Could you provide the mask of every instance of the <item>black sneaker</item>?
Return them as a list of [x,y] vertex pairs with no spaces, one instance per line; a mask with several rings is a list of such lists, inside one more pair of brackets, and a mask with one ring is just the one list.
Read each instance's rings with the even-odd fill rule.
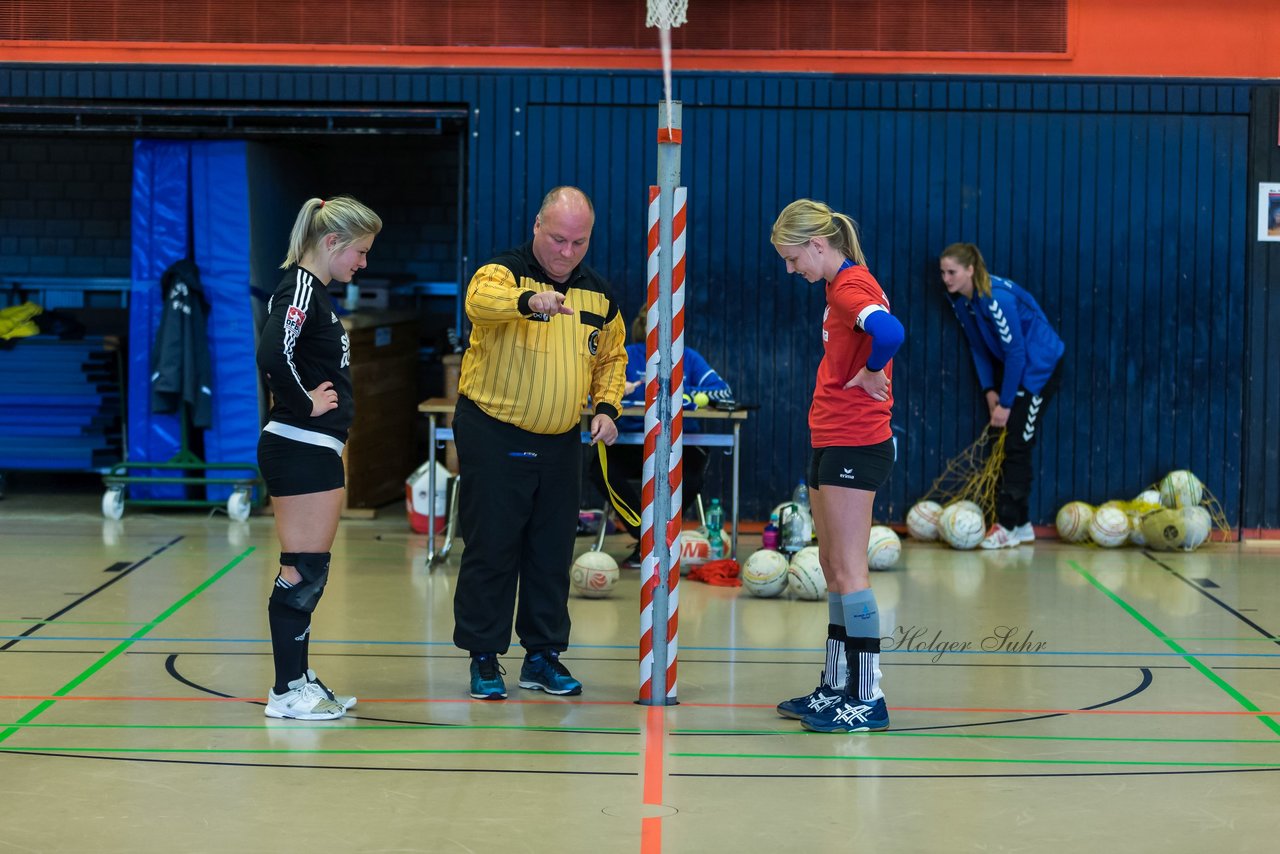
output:
[[628,568],[641,568],[643,559],[640,549],[640,545],[637,543],[630,553],[621,561],[621,566]]

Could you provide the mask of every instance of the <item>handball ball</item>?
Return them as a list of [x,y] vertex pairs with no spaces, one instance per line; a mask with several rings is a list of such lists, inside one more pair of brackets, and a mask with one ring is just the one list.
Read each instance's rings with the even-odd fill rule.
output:
[[793,555],[787,569],[787,590],[800,600],[817,600],[825,598],[828,588],[819,561],[818,547],[809,546],[800,550]]
[[1097,545],[1108,548],[1113,548],[1123,545],[1129,537],[1130,532],[1129,517],[1121,508],[1113,505],[1104,504],[1095,511],[1088,527],[1090,537]]
[[750,555],[742,568],[742,577],[743,585],[751,595],[763,598],[777,597],[788,585],[788,561],[780,552],[770,549],[760,549]]
[[693,401],[697,407],[701,408],[707,406],[709,403],[709,396],[704,392],[698,392],[693,395]]
[[1134,500],[1143,504],[1153,505],[1157,507],[1161,506],[1162,502],[1160,491],[1154,488],[1148,488],[1140,493]]
[[1165,507],[1172,508],[1195,506],[1200,504],[1203,496],[1203,486],[1199,479],[1191,472],[1187,470],[1177,470],[1169,473],[1162,479],[1159,486],[1161,501]]
[[1181,510],[1161,509],[1149,513],[1143,516],[1140,523],[1145,541],[1149,547],[1159,550],[1170,550],[1181,547],[1185,539],[1186,531],[1185,519]]
[[1080,543],[1089,539],[1089,524],[1094,514],[1094,507],[1082,501],[1071,501],[1064,505],[1059,511],[1056,517],[1056,527],[1061,540],[1070,543]]
[[942,539],[954,548],[964,550],[975,548],[983,539],[985,532],[983,516],[972,502],[958,502],[945,507],[939,519],[938,529]]
[[938,523],[942,510],[941,505],[934,501],[924,500],[914,504],[906,516],[906,525],[911,536],[920,540],[930,541],[939,539]]
[[682,570],[682,574],[687,573],[687,569],[703,565],[710,559],[710,541],[706,534],[699,531],[685,530],[679,534],[679,552]]
[[619,569],[613,558],[603,552],[587,551],[577,558],[571,568],[570,578],[573,586],[578,595],[584,598],[603,598],[609,596],[619,577]]
[[873,570],[887,570],[897,563],[901,552],[901,542],[897,534],[887,526],[876,525],[871,527],[869,537],[867,554],[869,568]]
[[1194,550],[1208,540],[1211,531],[1212,521],[1209,512],[1205,507],[1197,505],[1196,506],[1180,508],[1184,518],[1185,535],[1181,547],[1186,550]]

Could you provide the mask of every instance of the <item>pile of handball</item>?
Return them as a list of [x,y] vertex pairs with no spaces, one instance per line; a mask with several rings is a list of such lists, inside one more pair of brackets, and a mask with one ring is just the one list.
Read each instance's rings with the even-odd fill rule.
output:
[[1128,544],[1160,550],[1195,550],[1209,539],[1214,521],[1204,502],[1207,496],[1201,481],[1189,470],[1175,470],[1166,475],[1156,487],[1149,488],[1131,501],[1107,501],[1096,508],[1082,501],[1070,501],[1059,510],[1055,521],[1059,535],[1064,542],[1079,543],[1091,542],[1105,548],[1115,548]]
[[[819,563],[819,546],[807,546],[796,552],[789,560],[782,552],[771,549],[760,549],[752,553],[742,565],[741,576],[744,588],[750,595],[762,598],[774,598],[785,594],[796,599],[814,601],[827,599],[827,584]],[[882,525],[874,525],[870,531],[867,553],[869,567],[876,571],[888,570],[898,562],[901,552],[901,542],[894,530]]]
[[966,550],[977,548],[986,535],[986,526],[983,511],[977,503],[969,500],[954,501],[944,507],[937,502],[930,500],[922,500],[913,505],[906,518],[907,530],[913,538],[926,541],[940,540],[955,549]]

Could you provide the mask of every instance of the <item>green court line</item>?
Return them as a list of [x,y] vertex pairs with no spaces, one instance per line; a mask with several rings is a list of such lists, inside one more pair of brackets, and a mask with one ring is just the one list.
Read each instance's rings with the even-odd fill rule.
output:
[[32,618],[26,618],[22,619],[0,619],[0,623],[30,623],[52,625],[133,625],[141,626],[147,624],[141,621],[84,621],[36,619]]
[[581,731],[617,733],[639,735],[640,729],[633,727],[598,727],[594,726],[562,727],[527,725],[457,725],[445,724],[433,726],[420,724],[410,725],[362,725],[322,723],[309,725],[305,722],[293,721],[285,725],[258,724],[250,725],[152,724],[25,723],[0,724],[6,726],[33,728],[178,730],[247,730],[266,731],[278,734],[298,730],[340,732],[355,731],[365,732],[376,731],[416,731],[436,733],[479,730],[484,731],[498,731],[505,730],[523,732],[574,733],[590,734]]
[[120,643],[51,695],[54,699],[45,700],[17,721],[17,725],[8,727],[0,732],[0,744],[22,729],[20,725],[29,723],[49,709],[57,702],[56,698],[65,696],[99,671],[138,640],[142,638],[226,574],[254,551],[254,547],[250,547],[191,591],[140,628],[131,636]]
[[895,762],[935,762],[958,763],[1111,766],[1205,767],[1280,768],[1280,763],[1269,763],[1135,760],[1099,760],[1033,759],[970,757],[950,757],[846,756],[791,754],[689,753],[670,753],[671,757],[714,759],[848,761],[865,762],[872,761]]
[[[1259,712],[1260,708],[1193,655],[1184,649],[1140,612],[1126,601],[1103,584],[1074,560],[1069,560],[1068,564],[1097,589],[1105,595],[1176,653],[1245,709],[1252,712]],[[1258,719],[1273,732],[1280,736],[1280,724],[1266,715],[1258,715]]]
[[[1187,744],[1257,744],[1280,746],[1280,741],[1272,738],[1260,739],[1236,738],[1111,737],[978,734],[884,731],[862,734],[873,738],[935,738],[952,739],[1013,740],[1068,742],[1174,743]],[[773,730],[672,730],[671,735],[778,735],[797,734],[812,737],[820,734],[799,731]]]
[[300,754],[337,755],[519,755],[542,756],[594,756],[639,757],[639,751],[589,751],[518,749],[514,750],[492,749],[353,749],[227,748],[136,748],[37,746],[3,748],[3,752],[54,752],[132,754],[254,754],[277,755]]

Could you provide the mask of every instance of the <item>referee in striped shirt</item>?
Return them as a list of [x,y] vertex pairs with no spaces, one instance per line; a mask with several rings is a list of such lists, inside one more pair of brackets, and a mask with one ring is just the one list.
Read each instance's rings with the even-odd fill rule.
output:
[[578,188],[561,186],[547,193],[535,220],[531,242],[498,255],[473,274],[464,303],[473,330],[463,360],[453,427],[461,472],[459,518],[464,545],[454,600],[454,643],[471,654],[471,697],[495,701],[507,697],[498,656],[508,652],[513,624],[525,652],[519,686],[559,695],[579,695],[583,686],[558,659],[570,640],[569,574],[577,528],[582,459],[579,421],[589,398],[595,408],[590,427],[592,441],[612,445],[626,378],[625,325],[607,282],[584,263],[595,215],[589,198]]

